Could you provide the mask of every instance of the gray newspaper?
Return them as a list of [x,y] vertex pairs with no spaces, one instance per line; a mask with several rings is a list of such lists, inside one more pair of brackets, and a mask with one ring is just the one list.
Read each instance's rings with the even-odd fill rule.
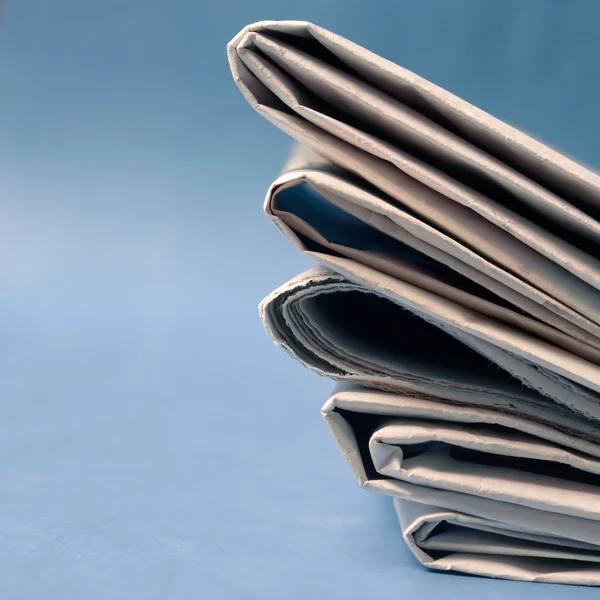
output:
[[236,83],[252,107],[298,143],[283,170],[266,194],[264,212],[299,250],[313,258],[317,266],[284,284],[261,303],[260,316],[274,341],[310,369],[339,382],[321,411],[360,485],[393,497],[404,539],[418,559],[427,567],[503,578],[588,585],[600,585],[600,183],[599,175],[420,77],[310,22],[269,21],[247,26],[228,46],[229,63]]

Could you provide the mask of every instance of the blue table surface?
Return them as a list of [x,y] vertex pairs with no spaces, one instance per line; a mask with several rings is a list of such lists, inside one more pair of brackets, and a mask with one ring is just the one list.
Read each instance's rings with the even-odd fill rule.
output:
[[443,598],[594,598],[598,590],[496,581],[426,572],[406,550],[389,500],[358,488],[318,413],[332,384],[304,370],[270,342],[260,324],[256,308],[260,298],[310,264],[287,244],[261,214],[262,197],[289,149],[289,139],[251,111],[230,79],[224,46],[245,24],[265,18],[310,19],[386,56],[591,165],[600,166],[599,127],[600,51],[596,34],[600,6],[597,2],[424,0],[370,3],[365,0],[300,0],[287,7],[274,0],[175,0],[31,1],[5,3],[0,35],[0,591],[1,599],[118,599]]

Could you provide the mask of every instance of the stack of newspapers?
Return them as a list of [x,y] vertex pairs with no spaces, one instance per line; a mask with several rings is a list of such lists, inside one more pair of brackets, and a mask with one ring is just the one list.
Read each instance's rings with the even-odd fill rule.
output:
[[426,80],[326,30],[306,22],[268,21],[246,26],[227,47],[233,79],[251,106],[298,143],[287,165],[267,193],[264,210],[290,242],[318,265],[285,283],[262,302],[259,313],[274,341],[307,367],[338,382],[321,412],[359,484],[393,498],[403,536],[417,559],[430,568],[512,579],[591,585],[600,585],[600,176]]

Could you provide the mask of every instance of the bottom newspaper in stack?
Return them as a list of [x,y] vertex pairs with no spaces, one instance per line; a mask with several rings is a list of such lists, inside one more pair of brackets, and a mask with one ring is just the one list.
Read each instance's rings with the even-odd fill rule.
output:
[[405,540],[418,559],[430,568],[513,579],[595,585],[600,584],[600,446],[562,431],[558,422],[554,428],[527,417],[470,405],[450,404],[446,401],[379,391],[343,384],[324,405],[323,414],[352,470],[363,486],[392,496]]
[[586,410],[598,410],[597,394],[489,342],[494,332],[483,321],[463,327],[449,324],[451,315],[441,305],[437,314],[423,302],[395,301],[383,284],[371,288],[325,268],[314,268],[280,287],[261,304],[261,316],[272,338],[306,366],[340,381],[321,412],[361,486],[392,496],[405,540],[417,558],[430,568],[512,579],[600,586],[600,422]]

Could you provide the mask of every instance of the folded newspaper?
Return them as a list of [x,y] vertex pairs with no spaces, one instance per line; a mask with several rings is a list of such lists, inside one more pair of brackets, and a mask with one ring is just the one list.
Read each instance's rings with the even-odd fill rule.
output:
[[422,78],[310,22],[267,22],[247,26],[227,47],[233,78],[248,101],[258,112],[297,141],[298,146],[267,194],[264,210],[288,239],[319,265],[272,292],[260,305],[261,316],[272,339],[308,368],[339,381],[322,413],[360,485],[392,496],[405,540],[416,557],[429,568],[520,580],[600,585],[600,176]]

